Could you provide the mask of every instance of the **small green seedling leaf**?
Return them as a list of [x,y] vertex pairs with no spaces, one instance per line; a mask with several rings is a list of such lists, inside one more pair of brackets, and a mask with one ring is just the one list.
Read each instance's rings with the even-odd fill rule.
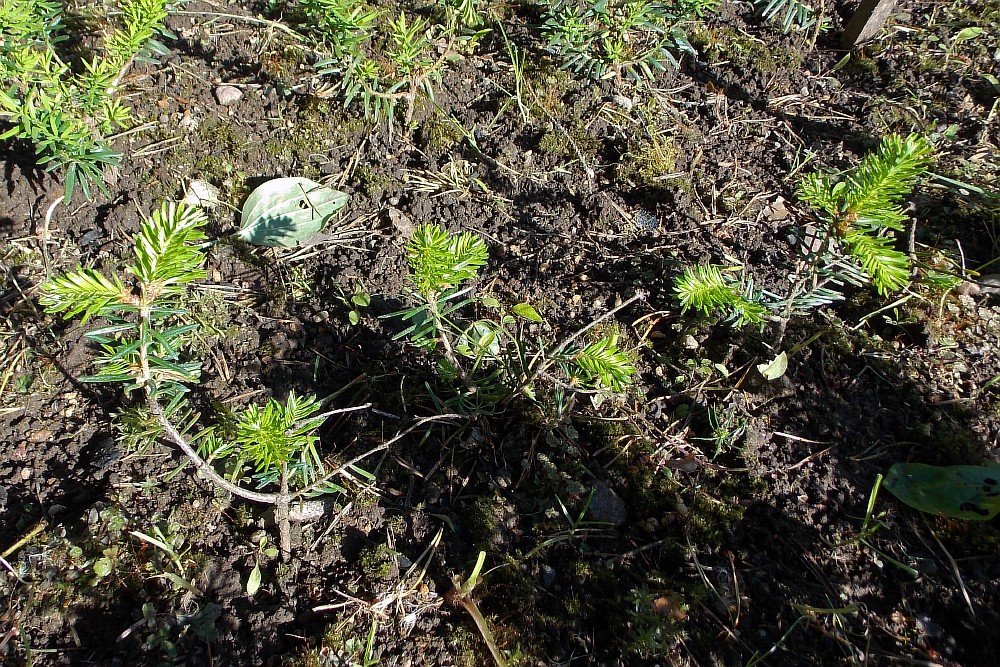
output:
[[255,565],[249,575],[246,585],[246,591],[248,596],[252,596],[260,589],[262,581],[262,574],[259,565]]
[[361,292],[356,292],[351,298],[352,303],[359,307],[368,307],[370,304],[370,297],[367,293]]
[[480,551],[475,565],[472,572],[467,580],[460,586],[460,593],[462,597],[467,597],[475,588],[479,582],[479,577],[486,558],[486,551]]
[[783,376],[787,369],[788,363],[787,354],[783,351],[768,363],[763,363],[756,366],[758,370],[765,379],[769,381],[775,380]]
[[94,572],[97,577],[102,578],[107,577],[113,571],[113,564],[111,559],[107,557],[102,557],[95,561],[93,567]]
[[963,29],[957,33],[953,41],[954,44],[972,40],[978,37],[983,31],[982,27],[977,27],[968,27]]
[[921,511],[945,517],[979,521],[990,520],[1000,512],[1000,466],[973,466],[969,465],[937,466],[915,463],[900,463],[892,466],[885,479],[884,487],[906,504]]
[[512,312],[517,315],[527,320],[540,323],[544,320],[531,305],[526,303],[520,303],[512,307]]
[[481,357],[494,359],[498,357],[501,351],[500,343],[496,331],[489,321],[479,320],[467,329],[459,339],[456,345],[457,350],[462,354],[469,357],[477,358]]
[[360,315],[359,311],[355,310],[351,310],[348,315],[349,323],[353,326],[359,325],[360,320]]
[[501,306],[500,302],[496,299],[492,297],[482,297],[481,302],[484,307],[495,310],[500,310]]
[[298,177],[274,179],[263,184],[252,192],[244,205],[241,215],[241,228],[236,236],[252,244],[273,247],[293,247],[308,240],[320,232],[332,216],[345,206],[349,198],[347,194],[322,185],[309,179]]

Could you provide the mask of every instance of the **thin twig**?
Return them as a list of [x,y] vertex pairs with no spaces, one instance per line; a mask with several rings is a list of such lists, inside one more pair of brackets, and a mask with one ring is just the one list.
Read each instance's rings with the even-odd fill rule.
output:
[[288,470],[287,463],[283,463],[281,472],[279,500],[276,505],[274,515],[276,523],[279,529],[279,542],[282,559],[287,561],[291,555],[290,518],[289,519]]
[[306,41],[303,36],[287,26],[277,21],[268,20],[254,17],[223,13],[211,12],[201,12],[178,10],[168,12],[173,15],[204,16],[237,20],[266,26],[284,32],[296,40],[302,42]]
[[51,261],[48,251],[48,244],[50,240],[50,226],[52,216],[56,208],[64,199],[64,195],[61,195],[53,201],[48,208],[45,215],[43,224],[42,243],[43,259],[46,271],[46,277],[48,277]]
[[30,530],[22,537],[10,547],[0,554],[0,558],[6,558],[28,543],[33,537],[44,529],[48,525],[45,519],[41,520]]
[[[204,460],[175,428],[167,418],[159,404],[151,394],[147,396],[147,405],[152,415],[156,417],[161,426],[170,438],[194,464],[197,471],[203,474],[213,483],[234,495],[245,499],[265,504],[277,505],[282,498],[282,494],[256,492],[245,489],[233,483],[218,473]],[[292,498],[286,495],[283,499],[287,502]]]
[[307,496],[334,477],[340,474],[358,462],[379,451],[386,450],[393,444],[421,426],[429,422],[463,418],[458,414],[446,414],[427,417],[420,419],[404,431],[399,432],[394,438],[375,447],[352,459],[321,478],[308,487],[291,495],[292,500]]
[[974,620],[976,620],[976,614],[969,594],[956,562],[933,530],[925,517],[924,519],[930,533],[945,555],[951,566],[960,590]]

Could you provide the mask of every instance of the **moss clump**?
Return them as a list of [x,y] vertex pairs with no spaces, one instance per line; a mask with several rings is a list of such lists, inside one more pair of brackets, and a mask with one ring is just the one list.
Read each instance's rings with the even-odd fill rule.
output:
[[[295,82],[301,77],[300,66],[305,64],[305,52],[294,45],[284,45],[266,52],[263,56],[261,63],[262,74],[273,82]],[[276,33],[272,38],[278,38]]]
[[565,113],[566,107],[563,99],[573,85],[574,79],[569,71],[560,69],[547,60],[542,60],[537,67],[526,67],[525,78],[531,93],[525,101],[532,115],[538,118],[545,118],[550,115],[560,117]]
[[483,664],[483,657],[485,648],[481,648],[482,640],[471,630],[463,625],[457,625],[445,635],[451,649],[451,653],[455,658],[458,667],[477,667]]
[[397,553],[384,544],[381,544],[362,550],[358,560],[364,578],[373,586],[387,581],[398,576]]
[[435,156],[447,153],[463,140],[465,136],[461,128],[454,122],[449,119],[444,119],[438,113],[427,118],[423,123],[420,129],[420,135],[428,154]]
[[798,51],[787,49],[772,43],[768,43],[730,28],[707,28],[703,26],[693,29],[689,36],[691,44],[701,52],[709,63],[728,61],[745,72],[756,72],[766,74],[772,74],[780,70],[794,69],[801,64],[802,56]]
[[243,150],[249,146],[249,142],[246,133],[228,121],[214,116],[207,116],[198,127],[197,134],[201,140],[211,148],[214,154],[232,155]]
[[500,528],[505,506],[502,500],[496,497],[481,496],[474,500],[465,513],[465,525],[476,549],[486,549],[492,552],[504,544],[504,539],[500,532]]
[[[745,510],[738,502],[727,500],[719,500],[703,492],[697,492],[693,502],[688,509],[688,521],[689,539],[695,544],[713,547],[721,546],[743,518]],[[744,496],[744,491],[731,481],[723,481],[716,493],[728,499]]]
[[392,184],[392,180],[388,174],[366,165],[360,165],[354,172],[354,176],[357,187],[370,196],[377,197]]
[[676,171],[678,150],[672,138],[654,134],[647,139],[639,143],[627,152],[618,166],[618,176],[620,180],[633,182],[638,185],[646,187],[658,187],[664,184],[658,178]]
[[878,64],[873,58],[861,56],[853,56],[840,71],[847,76],[860,79],[867,81],[879,73]]
[[565,159],[578,159],[577,150],[589,160],[601,146],[600,141],[589,134],[583,124],[577,123],[566,132],[556,129],[551,130],[545,133],[538,143],[539,151],[543,154]]

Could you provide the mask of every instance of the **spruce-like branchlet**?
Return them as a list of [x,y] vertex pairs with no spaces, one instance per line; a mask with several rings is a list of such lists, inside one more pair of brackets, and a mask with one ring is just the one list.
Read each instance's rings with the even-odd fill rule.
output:
[[[288,523],[291,501],[307,496],[344,490],[332,478],[343,470],[329,471],[319,452],[316,431],[330,413],[317,414],[321,404],[314,396],[301,397],[292,392],[284,403],[271,399],[263,407],[252,405],[223,419],[219,427],[201,427],[198,414],[187,404],[188,385],[199,382],[202,364],[185,356],[186,345],[199,326],[190,319],[186,307],[193,284],[204,277],[205,255],[201,248],[206,217],[199,209],[167,202],[142,223],[134,241],[135,259],[122,276],[109,276],[85,267],[52,278],[43,285],[40,302],[49,313],[79,318],[86,323],[99,318],[104,321],[85,335],[102,349],[95,360],[99,371],[81,381],[123,384],[126,391],[138,390],[145,396],[145,411],[156,424],[147,431],[152,438],[164,436],[179,447],[209,481],[242,499],[275,505],[281,531],[281,550],[287,554],[290,548]],[[225,477],[213,467],[220,463],[229,463],[230,477]],[[250,480],[256,488],[277,487],[277,491],[261,492],[243,487]]]
[[4,0],[0,9],[0,117],[13,125],[0,138],[17,137],[31,141],[35,145],[38,162],[49,171],[62,170],[64,175],[64,199],[68,203],[77,187],[90,199],[93,185],[104,190],[103,176],[105,167],[118,165],[121,155],[110,148],[105,137],[129,122],[130,112],[116,96],[118,86],[136,57],[156,43],[155,39],[163,30],[168,0],[122,0],[120,17],[107,33],[102,54],[82,63],[78,74],[62,59],[56,47],[63,40],[60,5],[50,0]]
[[803,258],[787,294],[778,295],[756,290],[748,277],[738,280],[718,265],[689,266],[674,282],[674,292],[681,304],[682,311],[694,310],[706,315],[716,311],[736,326],[772,320],[786,321],[789,316],[832,303],[843,298],[840,288],[846,284],[859,285],[871,283],[883,296],[901,289],[910,283],[911,265],[909,256],[897,248],[895,233],[903,230],[907,218],[903,208],[903,201],[927,170],[931,159],[931,145],[924,139],[913,134],[908,137],[891,136],[884,139],[878,150],[866,156],[856,168],[838,176],[816,172],[805,176],[798,190],[799,199],[812,207],[813,231],[805,235],[809,240],[803,252]]

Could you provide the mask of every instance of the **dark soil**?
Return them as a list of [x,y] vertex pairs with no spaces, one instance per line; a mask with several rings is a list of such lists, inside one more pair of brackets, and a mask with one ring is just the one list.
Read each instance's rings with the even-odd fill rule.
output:
[[[802,171],[848,168],[889,133],[920,133],[935,140],[935,173],[914,196],[915,248],[928,263],[986,272],[997,257],[997,91],[1000,8],[995,2],[902,2],[881,37],[843,61],[836,39],[854,3],[832,3],[831,28],[816,41],[760,23],[746,4],[725,2],[689,34],[698,52],[648,88],[615,79],[596,84],[560,70],[540,49],[537,7],[504,8],[506,34],[529,54],[527,119],[504,91],[515,89],[507,52],[496,31],[449,65],[431,103],[418,103],[412,129],[372,127],[338,99],[310,94],[309,60],[279,30],[210,13],[279,17],[247,2],[222,7],[194,0],[170,20],[169,57],[133,68],[128,88],[138,130],[115,141],[125,156],[105,195],[57,207],[46,231],[45,212],[63,190],[58,178],[38,169],[29,145],[7,140],[0,219],[5,276],[0,308],[5,376],[0,413],[0,545],[4,550],[0,642],[4,664],[359,665],[373,624],[375,653],[385,665],[488,665],[492,659],[469,614],[443,600],[453,577],[466,578],[483,549],[488,573],[474,594],[503,652],[518,665],[995,665],[1000,647],[1000,535],[996,521],[971,523],[924,516],[882,492],[865,520],[876,477],[898,461],[970,465],[996,458],[1000,429],[1000,306],[995,295],[946,293],[921,282],[887,300],[859,287],[843,302],[777,327],[741,329],[680,312],[671,285],[683,267],[704,261],[742,266],[764,288],[779,289],[794,266],[795,236],[808,219],[794,192]],[[358,480],[327,517],[295,528],[293,557],[283,564],[257,546],[278,537],[261,510],[216,493],[165,443],[140,448],[116,435],[132,397],[75,379],[91,372],[94,354],[78,326],[40,312],[37,289],[48,274],[80,264],[114,272],[124,262],[140,219],[195,179],[208,180],[235,207],[264,179],[299,175],[324,181],[352,195],[346,216],[370,230],[354,247],[322,246],[305,258],[230,242],[239,214],[214,210],[208,285],[192,307],[206,325],[191,352],[204,360],[204,383],[192,397],[211,423],[214,401],[234,407],[291,392],[326,396],[355,381],[332,407],[372,403],[375,409],[338,416],[322,428],[324,453],[346,461],[436,411],[425,387],[441,388],[432,359],[393,337],[403,326],[385,315],[404,307],[407,225],[434,222],[486,238],[492,259],[479,286],[507,305],[530,301],[547,321],[532,334],[558,341],[644,289],[648,296],[615,316],[638,359],[640,378],[627,397],[595,407],[581,397],[574,418],[556,419],[551,404],[514,406],[496,418],[432,423],[362,463],[375,481]],[[463,160],[483,185],[445,194],[418,190],[412,177],[440,171]],[[356,327],[341,296],[359,282],[373,298]],[[767,383],[754,367],[789,350],[785,377]],[[218,83],[236,84],[245,95],[227,108],[213,97]],[[131,531],[173,542],[178,561]],[[958,29],[983,26],[978,39],[952,44]],[[248,596],[247,579],[259,563],[263,586]],[[95,576],[94,564],[103,557],[115,564],[111,575]],[[653,143],[661,142],[660,161],[649,167]],[[635,222],[654,215],[655,229]]]

